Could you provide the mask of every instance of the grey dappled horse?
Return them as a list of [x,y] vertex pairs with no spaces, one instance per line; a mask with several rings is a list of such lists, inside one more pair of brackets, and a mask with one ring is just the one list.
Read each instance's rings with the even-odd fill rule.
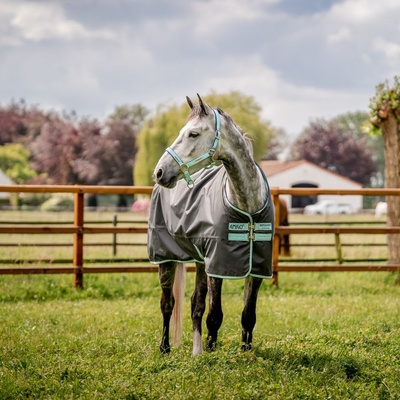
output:
[[202,354],[202,320],[206,305],[206,295],[209,294],[209,307],[206,323],[208,332],[206,342],[206,350],[214,350],[218,332],[223,320],[221,293],[223,279],[245,279],[244,304],[241,321],[242,325],[242,349],[251,350],[253,331],[256,321],[256,304],[259,289],[263,279],[272,277],[272,246],[274,230],[274,210],[267,180],[253,158],[253,149],[250,141],[226,112],[209,107],[199,96],[199,106],[186,97],[191,111],[187,122],[174,142],[161,157],[154,171],[155,186],[153,191],[150,210],[148,248],[150,261],[159,265],[159,278],[162,290],[161,307],[163,318],[163,330],[160,350],[164,353],[170,353],[169,329],[171,317],[174,312],[175,333],[174,344],[180,343],[182,306],[184,287],[184,262],[196,262],[196,284],[191,300],[191,314],[193,326],[193,355]]

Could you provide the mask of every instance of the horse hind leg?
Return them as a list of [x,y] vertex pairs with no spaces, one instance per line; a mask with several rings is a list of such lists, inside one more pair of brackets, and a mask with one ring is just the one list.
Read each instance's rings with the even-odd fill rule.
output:
[[209,308],[209,311],[207,316],[206,323],[208,331],[207,340],[207,350],[211,351],[215,349],[218,333],[218,331],[222,323],[223,319],[222,304],[221,299],[222,283],[222,279],[218,278],[208,277]]
[[170,344],[169,339],[170,323],[175,301],[173,295],[173,287],[175,275],[176,268],[176,264],[173,262],[167,262],[159,265],[159,281],[161,286],[162,292],[160,302],[160,306],[163,318],[163,328],[162,337],[160,345],[160,350],[162,354],[166,354],[170,352]]
[[195,288],[193,294],[191,298],[191,313],[193,329],[193,356],[200,355],[202,352],[203,347],[202,344],[202,320],[205,310],[205,304],[207,292],[207,276],[206,276],[204,264],[196,263],[196,277]]
[[253,330],[256,323],[256,307],[258,292],[262,282],[262,279],[258,278],[248,277],[245,282],[244,301],[244,307],[241,320],[242,326],[242,350],[249,350],[252,348]]

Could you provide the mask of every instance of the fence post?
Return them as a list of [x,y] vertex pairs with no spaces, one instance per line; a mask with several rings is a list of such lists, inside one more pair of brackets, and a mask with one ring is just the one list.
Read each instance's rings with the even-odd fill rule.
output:
[[339,233],[335,233],[335,244],[337,255],[337,259],[339,264],[342,264],[343,262],[342,248],[341,244],[340,237]]
[[82,229],[84,224],[84,192],[80,192],[74,194],[74,226],[78,228],[78,232],[74,233],[73,265],[75,269],[73,277],[73,285],[75,288],[82,289],[83,287],[83,273],[82,269],[83,265],[83,233]]
[[[275,234],[274,237],[273,245],[272,264],[273,273],[272,284],[278,287],[278,268],[280,244],[280,239],[279,235]],[[273,199],[275,211],[275,227],[279,226],[280,222],[280,217],[279,194],[275,194],[277,195],[273,195]]]
[[[117,252],[117,234],[115,233],[113,233],[113,240],[112,244],[113,248],[113,256],[116,256]],[[116,227],[117,225],[117,217],[116,213],[113,217],[113,226]]]

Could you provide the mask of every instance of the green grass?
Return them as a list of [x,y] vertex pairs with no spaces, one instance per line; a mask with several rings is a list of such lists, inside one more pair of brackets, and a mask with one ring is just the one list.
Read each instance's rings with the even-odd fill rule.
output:
[[399,290],[393,274],[378,273],[280,273],[280,290],[264,281],[260,293],[253,351],[244,353],[240,349],[240,314],[242,306],[243,281],[225,281],[223,289],[223,304],[225,316],[217,350],[195,358],[191,358],[190,294],[193,288],[194,274],[188,274],[182,347],[172,349],[170,356],[161,356],[157,350],[161,332],[161,317],[159,309],[159,289],[156,274],[106,274],[85,276],[85,290],[72,290],[70,276],[0,276],[0,399],[314,399],[400,399],[400,313]]
[[[183,345],[162,357],[157,349],[161,335],[160,291],[156,274],[85,274],[83,290],[73,290],[71,275],[0,276],[0,399],[307,399],[400,399],[400,311],[398,275],[379,272],[279,273],[279,290],[266,281],[261,286],[253,350],[245,353],[240,350],[240,314],[242,309],[243,281],[225,281],[223,289],[224,324],[221,328],[217,351],[195,358],[191,356],[190,296],[194,283],[194,274],[188,274],[185,310]],[[34,259],[72,257],[72,248],[0,247],[0,258]],[[16,212],[0,214],[1,221],[51,220],[56,222],[72,221],[72,213],[43,213]],[[1,235],[0,242],[72,242],[72,236],[20,235]],[[292,249],[294,257],[335,257],[335,248],[298,246]],[[372,258],[386,254],[386,247],[345,247],[345,256]],[[145,248],[134,246],[137,236],[120,234],[118,241],[131,241],[132,245],[118,248],[118,257],[145,256]],[[334,243],[333,235],[292,235],[292,243]],[[85,257],[111,258],[111,246],[85,247]],[[385,244],[384,236],[366,237],[358,235],[341,235],[342,243],[370,241]],[[111,220],[113,213],[85,213],[86,221]],[[85,241],[111,243],[111,235],[85,235]],[[359,221],[374,220],[371,216],[337,217]],[[331,222],[332,216],[311,218],[316,222]],[[131,213],[121,213],[119,219],[136,219]],[[304,221],[304,216],[291,216],[294,223]]]

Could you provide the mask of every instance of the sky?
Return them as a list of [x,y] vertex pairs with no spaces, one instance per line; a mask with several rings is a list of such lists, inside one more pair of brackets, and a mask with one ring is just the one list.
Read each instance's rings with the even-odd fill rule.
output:
[[0,106],[23,99],[28,103],[63,111],[76,111],[79,116],[91,116],[102,120],[119,105],[139,103],[154,111],[161,104],[182,104],[187,96],[206,95],[213,91],[220,93],[238,91],[255,99],[262,109],[262,116],[274,126],[283,129],[294,138],[313,120],[320,118],[328,119],[347,112],[368,110],[369,100],[374,94],[377,85],[400,74],[400,0],[115,0],[0,0]]

